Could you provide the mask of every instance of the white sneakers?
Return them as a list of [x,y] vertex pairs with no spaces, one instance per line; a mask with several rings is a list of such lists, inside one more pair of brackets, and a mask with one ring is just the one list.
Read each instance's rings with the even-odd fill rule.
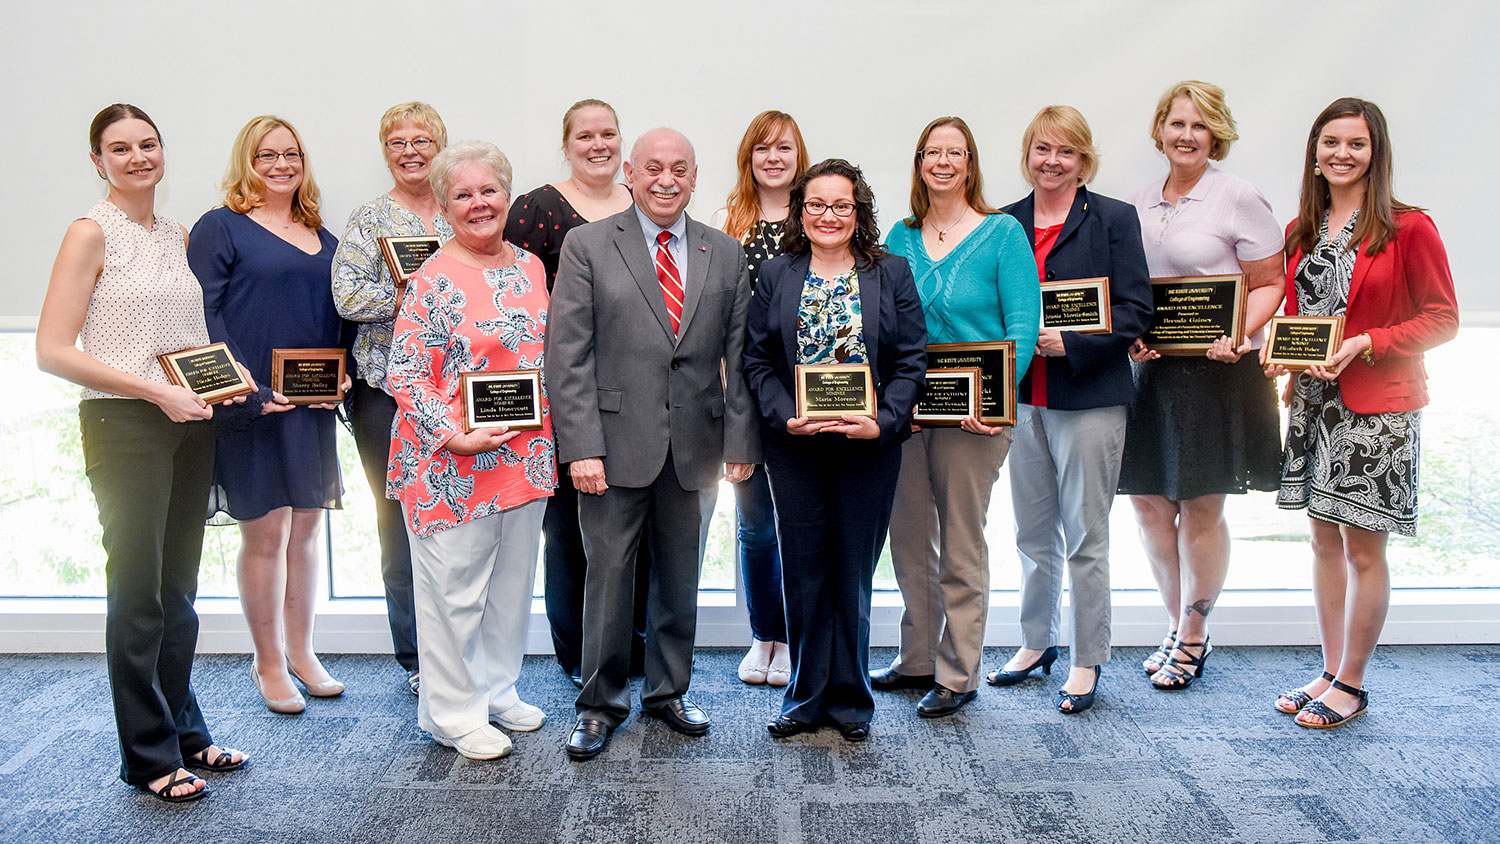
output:
[[505,729],[518,732],[528,732],[537,730],[545,723],[546,717],[544,712],[539,708],[523,701],[519,701],[503,713],[492,714],[493,720]]
[[491,725],[485,724],[479,728],[455,739],[447,739],[434,735],[434,739],[440,744],[454,749],[464,757],[475,760],[489,760],[504,757],[512,751],[512,743],[506,735]]

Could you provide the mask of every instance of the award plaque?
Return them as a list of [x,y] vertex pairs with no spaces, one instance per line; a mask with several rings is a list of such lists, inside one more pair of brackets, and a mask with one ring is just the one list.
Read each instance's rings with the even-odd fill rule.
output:
[[378,238],[381,250],[388,269],[398,289],[403,289],[412,275],[418,271],[426,260],[440,248],[441,243],[438,237],[429,235],[419,236],[385,236]]
[[913,422],[925,426],[958,426],[966,418],[980,416],[983,371],[977,367],[959,368],[927,369],[922,396],[914,411]]
[[876,418],[877,414],[872,372],[867,364],[805,364],[796,366],[796,416],[817,420],[836,420],[846,415]]
[[1304,370],[1313,365],[1327,366],[1342,344],[1344,317],[1340,316],[1274,316],[1268,325],[1266,343],[1268,349],[1266,365],[1279,365],[1294,371]]
[[309,404],[341,402],[344,396],[343,385],[345,374],[345,351],[337,348],[313,349],[272,349],[271,387],[274,391],[286,397],[291,404]]
[[1210,276],[1151,278],[1154,308],[1153,322],[1143,340],[1146,346],[1164,355],[1203,355],[1220,336],[1228,336],[1236,348],[1243,340],[1246,294],[1245,278],[1241,273]]
[[543,420],[541,371],[536,369],[504,371],[466,372],[460,374],[460,391],[463,408],[464,429],[466,433],[482,428],[503,426],[511,430],[533,430],[541,428]]
[[1015,345],[1013,341],[932,344],[927,347],[928,370],[957,369],[976,367],[981,370],[981,397],[977,416],[983,424],[991,426],[1015,425],[1016,409]]
[[1043,328],[1089,333],[1106,334],[1111,332],[1111,315],[1108,277],[1042,282],[1041,287]]
[[224,341],[157,356],[171,383],[189,389],[209,404],[255,392],[240,371],[232,354]]

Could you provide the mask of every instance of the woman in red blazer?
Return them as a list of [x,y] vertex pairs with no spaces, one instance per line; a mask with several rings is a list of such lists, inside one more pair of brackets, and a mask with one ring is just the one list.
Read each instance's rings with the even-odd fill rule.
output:
[[[1433,222],[1420,210],[1392,198],[1390,143],[1384,116],[1372,102],[1343,97],[1326,108],[1315,121],[1307,142],[1299,216],[1287,229],[1287,313],[1345,317],[1344,341],[1328,366],[1313,366],[1288,383],[1289,422],[1278,504],[1284,509],[1308,508],[1315,565],[1314,592],[1324,656],[1323,676],[1277,697],[1276,706],[1306,728],[1330,728],[1364,712],[1369,700],[1362,681],[1386,617],[1390,591],[1386,549],[1388,534],[1415,535],[1420,408],[1428,402],[1422,353],[1454,337],[1458,326],[1456,297],[1445,251]],[[1268,377],[1287,373],[1282,366],[1266,366]]]

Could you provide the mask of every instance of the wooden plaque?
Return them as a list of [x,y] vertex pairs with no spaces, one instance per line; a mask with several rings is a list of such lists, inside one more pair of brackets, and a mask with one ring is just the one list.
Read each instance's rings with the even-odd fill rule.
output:
[[929,369],[926,373],[923,395],[914,412],[913,421],[923,426],[944,427],[957,427],[966,418],[979,416],[982,392],[982,370],[977,367]]
[[821,420],[838,419],[845,415],[875,418],[877,413],[872,373],[867,364],[805,364],[796,366],[796,413],[798,417]]
[[338,403],[343,400],[346,356],[342,348],[322,348],[300,349],[272,349],[271,387],[274,391],[284,396],[292,404]]
[[1089,333],[1106,334],[1111,333],[1111,315],[1108,277],[1086,279],[1050,281],[1041,284],[1043,328]]
[[1243,273],[1206,276],[1151,278],[1154,308],[1153,323],[1142,341],[1151,349],[1165,355],[1203,355],[1220,336],[1228,336],[1236,348],[1243,342],[1247,287]]
[[398,290],[404,289],[411,276],[417,272],[426,260],[440,248],[441,242],[438,237],[431,235],[418,236],[385,236],[378,238],[382,254],[392,278]]
[[210,404],[255,392],[240,371],[233,356],[226,343],[220,342],[159,355],[158,360],[172,383],[189,389]]
[[464,429],[466,433],[482,428],[503,426],[510,430],[533,430],[542,428],[543,419],[541,371],[536,369],[521,370],[468,372],[460,373],[460,392],[463,405]]
[[1268,365],[1279,365],[1294,371],[1304,370],[1313,365],[1327,366],[1342,344],[1344,316],[1273,316],[1267,327],[1266,345],[1268,349],[1266,361]]
[[988,426],[1006,426],[1015,424],[1016,410],[1015,343],[1011,341],[989,341],[983,342],[932,344],[927,347],[927,362],[929,369],[948,369],[976,367],[981,370],[981,395],[979,421]]

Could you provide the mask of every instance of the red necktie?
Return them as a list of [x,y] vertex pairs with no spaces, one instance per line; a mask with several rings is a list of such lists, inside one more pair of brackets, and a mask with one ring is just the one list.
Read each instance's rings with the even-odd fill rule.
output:
[[683,306],[684,290],[678,268],[667,247],[668,243],[672,237],[672,232],[663,230],[657,236],[658,247],[656,251],[655,262],[656,273],[660,284],[665,305],[669,315],[674,335],[678,334]]

